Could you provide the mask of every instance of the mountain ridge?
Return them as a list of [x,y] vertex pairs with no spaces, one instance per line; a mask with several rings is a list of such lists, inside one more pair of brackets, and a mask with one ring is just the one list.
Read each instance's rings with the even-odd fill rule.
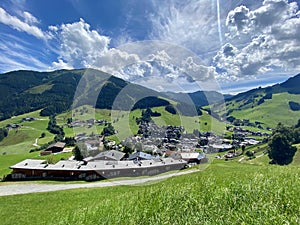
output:
[[[300,117],[300,111],[298,110],[300,107],[300,73],[283,82],[270,86],[262,88],[260,87],[244,92],[240,93],[225,101],[226,105],[226,114],[219,115],[235,124],[244,124],[244,121],[252,121],[252,123],[265,124],[264,126],[273,127],[273,128],[280,122],[284,124],[291,125],[295,124]],[[216,105],[213,110],[221,112]]]
[[41,113],[44,115],[48,115],[65,111],[71,108],[74,103],[78,105],[87,104],[92,104],[99,108],[111,108],[117,95],[123,90],[124,96],[117,107],[125,107],[134,104],[134,100],[140,96],[160,96],[159,92],[134,84],[130,83],[101,71],[90,69],[78,69],[76,70],[60,70],[48,72],[43,72],[24,70],[5,73],[0,75],[0,95],[7,97],[0,100],[0,120],[4,120],[13,116],[37,110],[38,109],[43,109]]

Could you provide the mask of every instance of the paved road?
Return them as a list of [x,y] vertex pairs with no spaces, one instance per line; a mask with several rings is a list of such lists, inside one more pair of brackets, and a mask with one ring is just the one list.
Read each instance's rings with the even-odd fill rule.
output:
[[80,184],[34,184],[26,183],[22,184],[22,183],[15,184],[1,185],[0,188],[0,196],[6,196],[11,195],[24,194],[42,192],[47,192],[64,190],[80,188],[88,188],[103,187],[107,187],[125,185],[139,185],[148,182],[158,181],[164,179],[171,177],[176,176],[192,173],[199,170],[188,170],[186,171],[158,176],[146,178],[129,179],[125,180],[111,181],[106,180],[106,181],[95,182]]

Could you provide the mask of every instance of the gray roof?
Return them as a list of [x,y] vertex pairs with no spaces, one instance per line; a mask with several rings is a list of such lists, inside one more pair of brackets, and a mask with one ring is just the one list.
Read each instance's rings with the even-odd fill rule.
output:
[[128,157],[129,160],[133,160],[138,158],[141,159],[149,160],[157,158],[156,156],[153,156],[150,154],[142,152],[136,152],[132,154]]
[[125,153],[115,150],[108,150],[110,151],[105,151],[101,152],[95,156],[94,155],[93,160],[102,159],[106,159],[110,160],[109,159],[118,161],[122,159],[125,155]]
[[74,161],[62,160],[55,164],[45,164],[45,160],[27,159],[14,165],[9,168],[13,169],[20,169],[43,170],[47,171],[51,170],[70,171],[83,171],[106,170],[121,169],[143,167],[147,168],[156,167],[161,165],[172,164],[180,164],[184,165],[187,163],[183,160],[177,160],[170,158],[167,158],[159,160],[142,160],[137,163],[133,161],[113,161],[115,162],[109,161],[101,160],[89,162],[85,165],[82,164],[82,162]]
[[63,142],[57,142],[53,144],[52,144],[47,147],[47,149],[49,149],[53,147],[62,148],[64,148],[66,144]]
[[12,169],[17,168],[21,169],[25,168],[23,169],[28,169],[37,168],[41,167],[41,168],[46,165],[46,163],[45,165],[46,160],[28,159],[26,159],[12,166],[9,167]]
[[182,158],[182,159],[186,160],[187,159],[197,159],[199,160],[206,157],[205,154],[196,152],[191,152],[187,153],[184,152],[180,153],[180,154]]

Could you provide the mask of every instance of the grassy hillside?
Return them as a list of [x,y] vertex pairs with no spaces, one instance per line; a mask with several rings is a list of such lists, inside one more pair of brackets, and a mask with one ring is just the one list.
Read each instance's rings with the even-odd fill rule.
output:
[[[262,125],[264,128],[269,127],[273,128],[280,122],[290,126],[295,124],[300,117],[300,100],[299,96],[300,92],[299,86],[300,84],[300,74],[290,78],[285,82],[264,88],[259,87],[236,95],[226,100],[227,118],[234,117],[243,120],[243,119],[248,120],[252,123],[259,122],[263,123]],[[218,106],[215,106],[215,111],[218,112]],[[219,111],[220,115],[224,113]]]
[[[0,127],[4,127],[8,124],[18,124],[22,127],[16,129],[10,130],[9,135],[4,140],[0,142],[0,155],[5,154],[16,154],[25,153],[34,148],[34,144],[41,145],[47,143],[53,139],[54,135],[50,133],[46,130],[49,121],[48,117],[43,117],[39,116],[39,111],[33,111],[35,112],[28,113],[14,117],[10,119],[6,120],[0,122]],[[37,119],[33,121],[27,122],[21,122],[23,118],[27,117],[33,117]],[[47,135],[43,138],[40,138],[40,137],[43,132]]]
[[245,164],[234,162],[214,161],[206,170],[183,176],[171,178],[158,183],[141,186],[123,186],[107,188],[83,189],[64,191],[0,197],[0,215],[2,224],[139,224],[299,224],[300,207],[299,188],[300,182],[298,178],[300,174],[300,168],[291,166],[262,166]]
[[[264,127],[268,126],[270,127],[274,127],[280,122],[287,125],[293,125],[297,123],[298,119],[300,119],[300,111],[293,111],[289,108],[288,101],[292,101],[300,103],[299,95],[294,94],[290,94],[286,92],[284,93],[273,94],[272,99],[265,100],[263,104],[253,107],[249,107],[241,108],[241,110],[234,110],[230,115],[240,119],[249,119],[254,122],[254,121],[258,121],[262,123]],[[228,110],[234,107],[237,108],[241,105],[241,102],[234,101],[229,105]]]

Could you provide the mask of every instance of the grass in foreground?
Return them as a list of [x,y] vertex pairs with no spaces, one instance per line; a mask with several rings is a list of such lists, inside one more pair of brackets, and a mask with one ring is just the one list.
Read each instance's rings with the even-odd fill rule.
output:
[[263,166],[244,164],[233,162],[215,161],[205,171],[183,176],[171,178],[159,183],[142,186],[122,186],[109,188],[83,189],[55,192],[0,197],[0,215],[2,224],[299,224],[300,220],[299,178],[300,168],[296,167]]

